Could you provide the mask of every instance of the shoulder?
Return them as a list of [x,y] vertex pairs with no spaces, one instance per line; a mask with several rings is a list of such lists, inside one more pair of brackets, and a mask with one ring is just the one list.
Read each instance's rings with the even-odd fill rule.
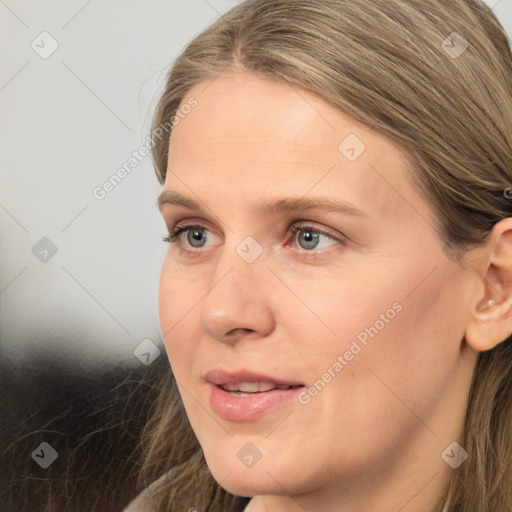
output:
[[156,512],[147,498],[147,488],[133,500],[129,504],[126,508],[124,508],[122,512]]
[[157,480],[152,483],[146,488],[134,499],[129,503],[127,507],[122,510],[122,512],[156,512],[156,511],[151,502],[150,498],[152,492],[168,478],[174,473],[174,469],[165,474]]

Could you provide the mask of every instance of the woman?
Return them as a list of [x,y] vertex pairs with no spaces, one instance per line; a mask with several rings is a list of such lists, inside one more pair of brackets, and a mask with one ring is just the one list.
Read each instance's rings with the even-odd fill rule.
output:
[[146,430],[147,458],[140,484],[155,481],[128,510],[295,511],[507,512],[512,509],[512,57],[506,33],[489,8],[477,0],[249,0],[237,6],[192,41],[171,70],[153,122],[153,157],[163,189],[158,201],[171,242],[160,277],[160,327],[172,369]]

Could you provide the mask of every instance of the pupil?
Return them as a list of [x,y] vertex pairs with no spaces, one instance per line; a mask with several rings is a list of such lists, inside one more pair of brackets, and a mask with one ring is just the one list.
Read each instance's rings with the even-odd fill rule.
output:
[[[190,242],[192,240],[196,242],[200,242],[202,241],[201,238],[203,235],[202,230],[197,230],[197,229],[189,232],[189,239],[192,234]],[[192,242],[191,245],[195,246]]]
[[311,249],[315,247],[316,247],[318,241],[319,235],[319,234],[310,230],[308,231],[303,231],[303,233],[302,237],[304,241],[307,245],[306,249]]

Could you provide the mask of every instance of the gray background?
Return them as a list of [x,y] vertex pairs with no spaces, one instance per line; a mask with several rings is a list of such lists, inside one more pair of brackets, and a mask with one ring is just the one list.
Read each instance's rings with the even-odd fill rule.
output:
[[[189,40],[238,0],[155,0],[146,2],[130,0],[63,0],[55,1],[0,0],[0,103],[1,107],[0,192],[0,316],[2,357],[14,365],[23,365],[42,352],[57,360],[70,360],[83,366],[141,365],[133,352],[146,338],[162,348],[158,323],[158,279],[166,247],[161,238],[166,230],[154,203],[160,190],[149,155],[102,201],[93,198],[92,190],[105,182],[140,147],[149,133],[152,114],[170,64]],[[512,0],[488,0],[508,32],[512,35]],[[45,60],[30,46],[33,42],[50,49],[48,35],[42,44],[40,34],[47,31],[58,44],[58,49]],[[43,236],[58,248],[55,255],[35,257],[46,248]]]

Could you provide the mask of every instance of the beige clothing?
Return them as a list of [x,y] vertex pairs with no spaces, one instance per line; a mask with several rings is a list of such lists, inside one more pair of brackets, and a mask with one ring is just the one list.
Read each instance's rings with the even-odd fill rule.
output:
[[155,510],[152,506],[150,500],[151,492],[157,487],[164,482],[171,472],[169,472],[161,477],[150,485],[145,489],[133,500],[129,504],[122,512],[155,512]]
[[[133,500],[130,503],[122,512],[155,512],[155,509],[151,505],[149,498],[151,491],[156,487],[165,481],[165,480],[174,469],[164,475],[149,486],[145,489]],[[443,512],[447,512],[449,508],[450,499],[448,499],[443,509]]]
[[134,499],[130,503],[122,512],[155,512],[151,505],[147,500],[145,495],[146,489]]

